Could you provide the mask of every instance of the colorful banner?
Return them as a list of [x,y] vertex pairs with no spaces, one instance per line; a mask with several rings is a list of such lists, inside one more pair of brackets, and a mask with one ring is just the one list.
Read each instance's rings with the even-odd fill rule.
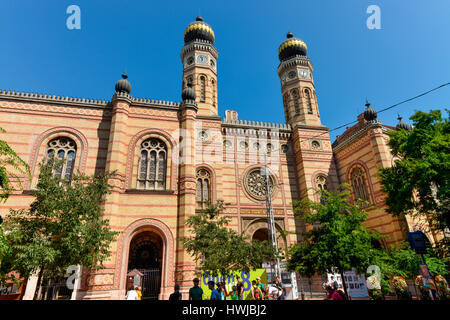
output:
[[[215,276],[207,275],[202,271],[201,286],[203,293],[203,300],[210,300],[211,295],[211,291],[208,286],[208,282],[212,280],[216,284],[220,282],[225,281],[225,285],[227,292],[232,292],[232,287],[237,285],[237,274],[241,279],[244,289],[243,296],[243,300],[251,300],[251,284],[252,280],[256,280],[257,276],[261,278],[261,282],[263,283],[266,288],[267,284],[267,278],[266,269],[255,269],[257,270],[252,270],[248,273],[243,272],[239,271],[233,271],[230,275],[225,277],[222,275]],[[226,298],[226,300],[231,300],[231,296]],[[215,287],[217,290],[217,285]]]

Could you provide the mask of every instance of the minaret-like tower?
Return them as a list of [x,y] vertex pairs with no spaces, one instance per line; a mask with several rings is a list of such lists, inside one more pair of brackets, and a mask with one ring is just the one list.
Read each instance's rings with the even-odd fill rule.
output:
[[189,24],[186,29],[184,35],[184,45],[181,51],[181,58],[183,65],[183,74],[182,89],[185,89],[190,83],[196,94],[196,102],[198,106],[198,116],[218,116],[217,93],[217,62],[218,52],[214,45],[215,36],[213,30],[208,24],[204,22],[202,17],[198,16],[195,21]]
[[307,56],[307,46],[301,39],[295,38],[290,31],[286,39],[280,46],[278,52],[280,63],[277,71],[280,78],[286,121],[292,128],[294,149],[296,161],[296,169],[299,187],[299,197],[305,197],[318,201],[319,197],[316,191],[323,188],[332,189],[336,187],[338,182],[328,130],[330,130],[321,124],[312,73],[313,69],[312,63]]
[[313,79],[313,67],[311,62],[307,56],[307,46],[301,39],[293,37],[293,33],[289,32],[286,40],[279,46],[278,55],[281,62],[277,71],[281,81],[281,85],[286,121],[289,125],[298,124],[313,126],[321,126],[320,118]]

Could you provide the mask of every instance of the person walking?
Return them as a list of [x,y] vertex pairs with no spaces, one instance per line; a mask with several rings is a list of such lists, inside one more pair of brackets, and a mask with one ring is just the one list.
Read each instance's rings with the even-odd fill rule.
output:
[[220,295],[217,289],[215,289],[215,285],[213,281],[209,281],[208,284],[208,286],[211,291],[211,296],[210,300],[220,300]]
[[198,278],[194,278],[193,281],[194,286],[190,288],[189,293],[189,300],[193,300],[195,301],[202,300],[203,292],[202,288],[200,287],[199,286],[199,280]]
[[180,288],[179,284],[175,284],[174,289],[174,293],[172,293],[169,297],[169,301],[175,301],[182,300],[182,294],[179,292]]

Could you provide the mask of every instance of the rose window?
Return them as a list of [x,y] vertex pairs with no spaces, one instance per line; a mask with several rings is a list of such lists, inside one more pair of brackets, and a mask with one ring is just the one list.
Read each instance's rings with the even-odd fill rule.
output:
[[248,193],[253,197],[258,200],[265,200],[267,193],[266,182],[266,178],[272,195],[273,195],[275,183],[274,177],[270,173],[266,176],[264,168],[257,168],[248,172],[245,178],[245,187]]

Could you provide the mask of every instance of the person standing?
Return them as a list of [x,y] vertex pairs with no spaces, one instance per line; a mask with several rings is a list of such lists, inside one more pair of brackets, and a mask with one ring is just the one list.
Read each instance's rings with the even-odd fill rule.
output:
[[137,286],[133,288],[132,288],[127,292],[126,296],[126,300],[138,300],[138,296],[137,291],[138,287]]
[[261,291],[261,295],[260,300],[263,300],[264,299],[265,287],[263,283],[262,284],[261,279],[262,278],[258,277],[256,279],[257,282],[257,286],[260,290]]
[[276,279],[276,283],[275,285],[279,292],[278,300],[285,300],[285,291],[282,284],[280,277],[277,276]]
[[232,291],[227,295],[231,296],[231,300],[237,300],[239,299],[238,295],[238,291],[236,286],[233,286],[232,289]]
[[203,292],[202,288],[200,287],[199,286],[199,280],[198,278],[194,278],[193,281],[194,286],[190,288],[189,293],[189,300],[202,300]]
[[220,301],[221,300],[226,300],[226,298],[228,294],[226,289],[225,282],[220,282],[218,286],[218,291],[221,297]]
[[337,290],[339,286],[338,287],[338,283],[334,278],[334,276],[330,276],[330,286],[331,286],[335,289],[333,290]]
[[137,289],[137,291],[136,291],[138,295],[138,300],[142,300],[142,290],[141,286],[138,286]]
[[238,300],[243,300],[243,296],[244,288],[241,278],[238,276],[236,276],[237,281],[237,285],[236,285],[238,293]]
[[262,294],[262,293],[258,286],[257,285],[255,280],[253,280],[252,283],[251,290],[252,300],[261,300]]
[[213,281],[209,281],[208,284],[208,286],[211,291],[211,296],[210,300],[220,300],[220,295],[217,289],[215,289],[215,285]]
[[179,284],[175,284],[174,289],[174,293],[172,293],[169,297],[169,301],[175,301],[182,300],[182,294],[179,292],[180,288]]

